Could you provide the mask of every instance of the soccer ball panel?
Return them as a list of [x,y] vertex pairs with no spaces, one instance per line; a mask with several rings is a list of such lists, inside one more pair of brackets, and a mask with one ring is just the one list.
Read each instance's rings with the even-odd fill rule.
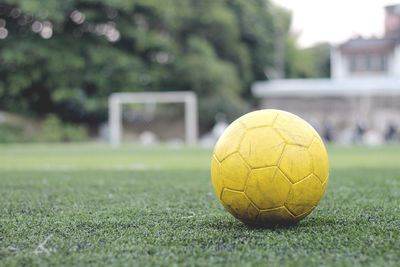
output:
[[278,113],[278,116],[273,126],[280,134],[285,141],[289,144],[294,144],[308,147],[312,142],[315,135],[315,130],[307,123],[303,120],[297,116],[286,112]]
[[277,111],[271,110],[261,110],[259,111],[251,112],[245,115],[238,119],[245,125],[247,129],[256,127],[267,126],[272,126],[273,123],[277,115]]
[[220,164],[215,155],[212,156],[211,169],[211,174],[213,187],[219,199],[221,199],[221,196],[223,188],[224,188],[223,179],[220,178]]
[[281,137],[276,132],[273,128],[269,127],[262,127],[249,130],[246,134],[239,148],[239,152],[243,157],[248,164],[253,168],[258,168],[272,166],[276,166],[278,162],[285,145],[285,143]]
[[225,188],[223,191],[221,201],[224,207],[233,215],[239,219],[252,221],[250,220],[255,220],[258,215],[258,210],[250,201],[243,192],[236,191]]
[[309,148],[310,154],[312,158],[313,164],[313,173],[320,179],[321,183],[323,183],[328,179],[329,173],[329,165],[327,153],[324,145],[321,139],[319,138],[315,138],[313,142]]
[[296,216],[295,215],[295,220],[298,221],[304,218],[310,214],[315,208],[317,206],[314,206],[310,207],[307,211],[300,215]]
[[324,194],[327,188],[328,182],[329,180],[329,176],[322,185],[323,190],[323,194]]
[[280,207],[276,208],[267,210],[261,210],[257,219],[258,223],[267,223],[265,224],[284,222],[290,222],[296,219],[295,218],[286,208],[287,207]]
[[245,128],[239,121],[236,121],[229,125],[225,131],[221,136],[218,141],[215,147],[214,153],[219,161],[222,162],[226,157],[235,152],[236,152],[243,137],[247,130]]
[[240,191],[244,191],[244,188],[250,169],[242,159],[238,153],[234,153],[226,158],[225,160],[221,162],[220,171],[220,179],[222,179],[225,187],[231,189]]
[[298,182],[306,177],[312,173],[312,161],[309,153],[307,148],[295,145],[287,145],[283,153],[279,166],[280,170],[294,183]]
[[260,209],[268,209],[275,208],[283,206],[286,200],[291,187],[291,183],[290,182],[277,167],[270,167],[268,168],[252,170],[249,176],[245,192],[249,199]]
[[285,205],[291,213],[292,212],[295,216],[301,215],[306,212],[310,211],[312,209],[318,204],[322,197],[324,192],[323,187],[321,183],[318,178],[314,175],[310,175],[310,176],[295,184],[292,187]]

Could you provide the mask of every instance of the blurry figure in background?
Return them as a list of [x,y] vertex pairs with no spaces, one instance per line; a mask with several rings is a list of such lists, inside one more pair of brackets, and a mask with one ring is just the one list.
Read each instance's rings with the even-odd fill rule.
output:
[[99,126],[98,136],[99,136],[101,141],[111,142],[110,141],[110,131],[108,123],[104,123]]
[[388,142],[392,142],[397,141],[397,128],[393,123],[389,123],[387,130],[385,134],[385,141]]
[[6,113],[2,111],[0,111],[0,123],[2,123],[6,122]]
[[323,137],[325,141],[329,142],[333,141],[333,130],[332,126],[329,122],[325,122],[327,123],[324,123],[324,128]]
[[346,127],[338,133],[337,139],[338,143],[349,145],[354,144],[355,142],[355,132],[353,127]]
[[359,121],[356,126],[356,130],[354,136],[354,143],[363,143],[364,139],[364,136],[367,129],[367,124],[365,122]]
[[227,121],[226,116],[224,113],[217,113],[215,116],[215,124],[210,132],[205,135],[201,138],[201,144],[205,146],[214,146],[218,139],[229,125]]
[[384,137],[382,133],[375,129],[370,127],[364,134],[363,143],[369,146],[378,146],[383,144],[384,142]]
[[228,126],[226,115],[223,113],[217,113],[215,117],[215,120],[216,122],[212,130],[212,134],[218,138],[219,138]]
[[159,142],[159,140],[155,133],[151,131],[143,131],[139,136],[138,140],[140,144],[148,145],[153,144],[155,144]]

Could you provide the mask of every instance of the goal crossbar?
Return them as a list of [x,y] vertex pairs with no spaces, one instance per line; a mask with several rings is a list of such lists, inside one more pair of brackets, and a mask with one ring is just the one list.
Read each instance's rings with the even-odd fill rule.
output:
[[121,106],[122,104],[137,103],[185,103],[185,140],[187,144],[196,144],[198,137],[198,121],[197,98],[196,94],[190,91],[182,92],[148,92],[126,93],[114,93],[109,96],[109,118],[110,142],[113,146],[117,146],[121,143],[122,123],[122,111]]

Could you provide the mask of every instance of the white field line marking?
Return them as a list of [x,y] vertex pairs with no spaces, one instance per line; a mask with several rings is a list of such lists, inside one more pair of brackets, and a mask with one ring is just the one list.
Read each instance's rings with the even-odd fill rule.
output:
[[46,253],[48,256],[52,250],[53,249],[48,249],[43,246],[50,240],[50,239],[53,235],[52,234],[48,236],[44,241],[45,242],[40,243],[36,249],[34,250],[34,254],[37,255],[42,253]]

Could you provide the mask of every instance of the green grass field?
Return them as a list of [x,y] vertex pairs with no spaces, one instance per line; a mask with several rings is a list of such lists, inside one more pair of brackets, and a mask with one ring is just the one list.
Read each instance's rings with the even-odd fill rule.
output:
[[237,221],[223,209],[212,188],[209,170],[211,150],[195,148],[151,147],[127,146],[120,149],[112,149],[105,145],[85,144],[66,145],[0,145],[0,266],[45,265],[126,265],[131,266],[158,265],[229,265],[308,266],[312,265],[383,266],[400,266],[400,146],[365,148],[328,147],[331,164],[331,174],[329,186],[323,199],[315,211],[297,225],[270,229],[250,228]]

